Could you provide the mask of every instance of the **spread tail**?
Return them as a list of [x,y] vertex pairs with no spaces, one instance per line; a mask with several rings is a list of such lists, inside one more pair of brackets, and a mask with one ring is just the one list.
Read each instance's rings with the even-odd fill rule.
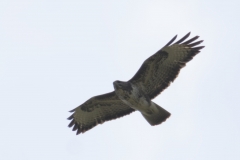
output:
[[146,114],[142,113],[143,117],[147,120],[149,124],[153,126],[156,125],[160,124],[165,121],[168,117],[170,117],[171,114],[167,111],[153,102],[152,101],[153,106],[152,104],[151,107],[152,113],[150,114]]

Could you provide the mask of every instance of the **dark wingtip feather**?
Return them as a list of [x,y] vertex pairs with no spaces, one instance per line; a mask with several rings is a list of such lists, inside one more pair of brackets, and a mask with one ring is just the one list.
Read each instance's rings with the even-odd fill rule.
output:
[[187,41],[181,44],[188,44],[194,41],[200,37],[198,36],[196,36]]
[[188,34],[187,34],[182,38],[175,43],[173,44],[178,44],[182,42],[186,39],[188,38],[191,33],[190,31]]
[[70,120],[73,119],[73,115],[75,114],[72,114],[71,116],[66,119]]
[[171,45],[171,44],[177,37],[177,35],[173,37],[164,47]]
[[198,41],[194,43],[188,44],[189,47],[193,47],[202,43],[203,41],[204,40],[199,40],[201,41]]
[[78,129],[78,124],[76,122],[72,130],[73,131],[74,131]]
[[191,48],[194,50],[200,50],[206,46],[200,46],[198,47]]
[[81,130],[79,126],[77,131],[76,134],[77,135],[79,135],[81,132]]
[[72,127],[75,123],[75,121],[73,120],[69,123],[68,127]]
[[75,107],[75,109],[69,111],[69,112],[73,112],[77,109]]

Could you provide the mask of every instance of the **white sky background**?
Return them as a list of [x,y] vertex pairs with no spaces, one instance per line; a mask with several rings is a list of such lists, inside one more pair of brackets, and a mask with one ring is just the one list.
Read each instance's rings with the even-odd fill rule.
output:
[[[36,1],[27,1],[9,0],[0,2],[0,127],[0,158],[6,160],[58,160],[97,159],[102,160],[109,159],[120,160],[124,159],[183,160],[191,159],[198,160],[208,159],[224,160],[229,159],[234,160],[240,158],[240,99],[239,95],[240,85],[240,55],[239,51],[240,41],[240,1],[211,1],[206,0],[192,1],[188,0],[180,1],[111,1],[93,1],[89,2],[77,0],[61,1],[46,0]],[[190,31],[192,32],[191,37],[199,35],[206,47],[191,61],[181,70],[180,74],[173,84],[153,101],[168,110],[172,115],[168,120],[159,126],[151,127],[145,120],[139,112],[105,123],[77,136],[66,126],[70,123],[66,118],[70,116],[69,111],[93,96],[113,91],[112,82],[116,80],[126,81],[134,75],[145,59],[153,54],[162,47],[174,36],[178,34],[178,39]]]

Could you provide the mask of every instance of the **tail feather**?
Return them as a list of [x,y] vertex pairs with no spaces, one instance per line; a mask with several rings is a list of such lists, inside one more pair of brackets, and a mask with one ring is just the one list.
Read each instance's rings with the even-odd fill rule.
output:
[[152,102],[153,105],[151,106],[153,111],[151,114],[146,114],[142,113],[143,117],[147,120],[149,124],[153,126],[156,125],[160,124],[166,120],[166,119],[170,117],[171,114],[167,111],[161,107],[156,104]]

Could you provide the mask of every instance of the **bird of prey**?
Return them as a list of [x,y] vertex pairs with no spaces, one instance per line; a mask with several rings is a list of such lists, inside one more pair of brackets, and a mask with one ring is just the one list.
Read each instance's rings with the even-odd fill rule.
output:
[[151,100],[161,93],[176,78],[181,68],[185,66],[187,62],[188,62],[205,46],[196,46],[203,42],[202,40],[196,41],[200,36],[196,36],[186,41],[190,34],[190,32],[175,43],[173,43],[177,36],[174,37],[161,49],[144,61],[142,65],[135,75],[128,81],[113,81],[114,91],[104,94],[92,97],[76,108],[70,111],[74,113],[67,119],[71,120],[69,127],[73,126],[73,131],[77,130],[76,135],[83,133],[97,125],[107,121],[115,119],[129,114],[135,111],[139,111],[150,125],[154,126],[160,124],[166,120],[171,114],[167,111],[152,101]]

